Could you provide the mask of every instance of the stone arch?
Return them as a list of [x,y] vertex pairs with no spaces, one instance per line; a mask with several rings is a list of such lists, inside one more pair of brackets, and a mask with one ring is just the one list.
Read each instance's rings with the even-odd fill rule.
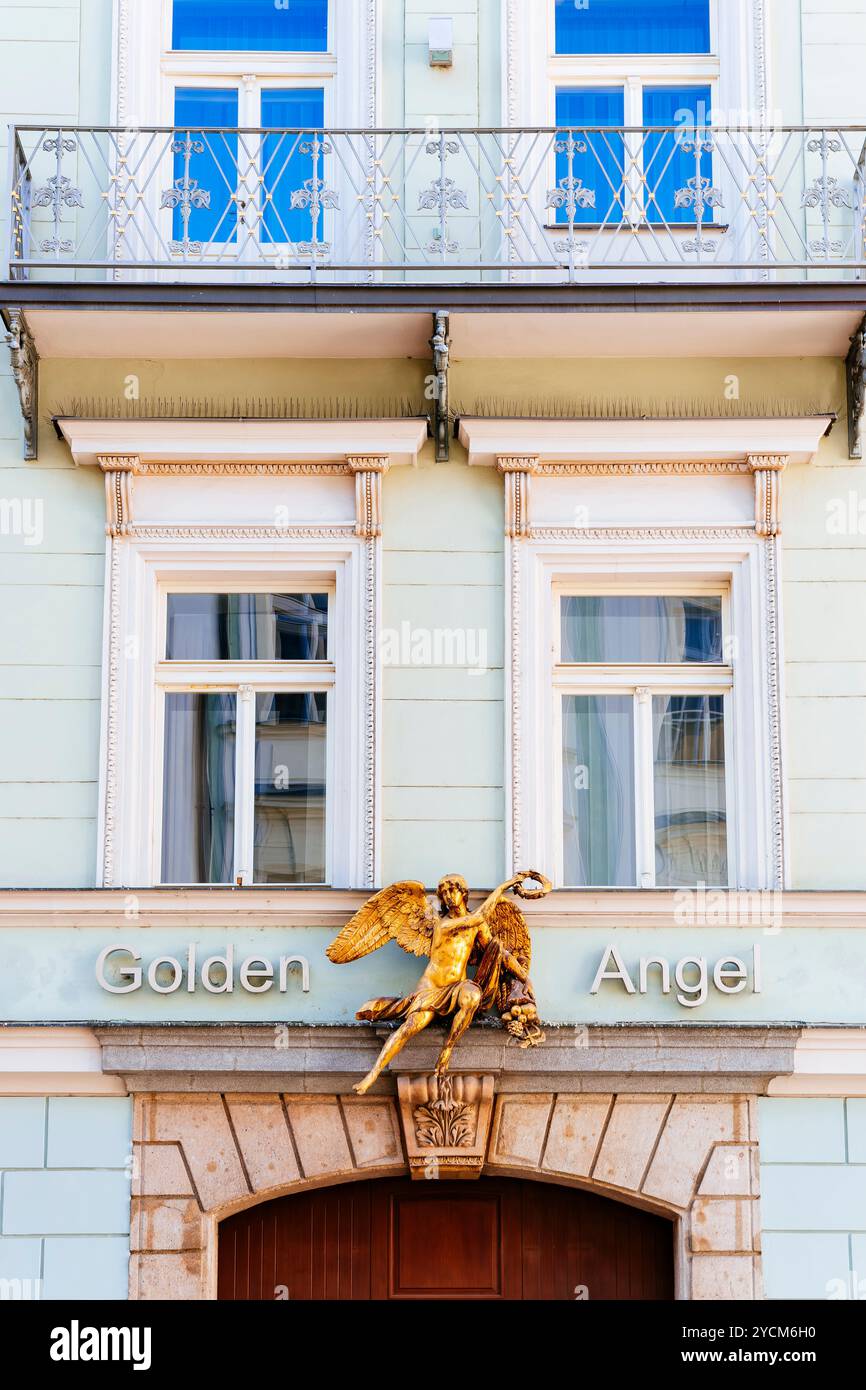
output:
[[[218,1222],[245,1207],[309,1188],[409,1173],[397,1100],[391,1096],[253,1093],[166,1093],[136,1095],[130,1281],[131,1298],[203,1299],[215,1297]],[[575,1094],[509,1093],[497,1095],[482,1172],[494,1176],[515,1176],[575,1186],[673,1218],[678,1298],[761,1298],[756,1140],[754,1102],[745,1096],[624,1093]]]

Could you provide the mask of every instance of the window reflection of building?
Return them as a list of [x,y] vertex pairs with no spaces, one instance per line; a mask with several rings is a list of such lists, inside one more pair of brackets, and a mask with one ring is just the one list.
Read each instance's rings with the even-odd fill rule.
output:
[[[165,695],[161,881],[183,883],[325,883],[328,877],[326,848],[327,690],[298,689],[298,684],[332,684],[332,668],[327,669],[329,593],[205,593],[188,591],[166,596],[166,663],[185,662],[184,683],[215,683],[230,687],[210,693],[172,690],[170,675]],[[245,688],[255,692],[254,718],[251,703],[238,698]],[[258,689],[266,679],[293,689]]]
[[256,695],[254,881],[258,883],[322,883],[325,877],[326,694],[286,693]]

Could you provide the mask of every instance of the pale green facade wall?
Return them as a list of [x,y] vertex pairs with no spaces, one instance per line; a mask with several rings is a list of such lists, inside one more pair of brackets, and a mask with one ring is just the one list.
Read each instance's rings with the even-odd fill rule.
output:
[[864,124],[864,68],[866,64],[866,11],[861,0],[802,0],[803,101],[805,122],[831,121],[836,124]]
[[772,1299],[866,1299],[866,1099],[802,1099],[770,1098],[759,1101],[762,1242],[765,1295]]
[[[25,536],[0,532],[0,883],[90,886],[94,879],[104,539],[104,514],[100,479],[77,477],[67,457],[43,457],[37,465],[23,465],[18,401],[5,348],[0,355],[0,501],[41,504],[45,537],[40,544],[27,544]],[[3,198],[0,204],[3,261],[7,255],[6,172],[8,165],[7,123],[105,123],[110,117],[112,0],[30,0],[25,4],[0,4],[0,22]]]
[[[426,128],[430,124],[458,127],[501,124],[501,36],[498,0],[383,0],[382,95],[383,124]],[[428,60],[428,20],[435,15],[451,16],[454,21],[453,65],[449,68],[430,68]]]
[[[22,536],[0,536],[0,641],[4,655],[0,733],[0,885],[87,886],[94,882],[105,503],[100,475],[75,469],[47,417],[75,397],[120,395],[125,374],[139,375],[142,397],[281,393],[327,398],[334,390],[333,364],[313,362],[115,363],[44,363],[40,463],[22,466],[16,394],[6,374],[1,497],[43,501],[44,544],[30,546]],[[504,397],[562,396],[578,388],[582,396],[650,404],[669,399],[717,410],[730,375],[738,378],[741,409],[758,413],[779,397],[803,409],[833,409],[842,417],[812,466],[790,467],[783,481],[783,577],[787,771],[792,887],[866,888],[866,630],[861,620],[866,563],[866,518],[861,532],[848,526],[849,494],[864,495],[863,466],[848,466],[844,426],[845,393],[842,363],[833,360],[459,361],[452,368],[452,399],[467,407],[493,389]],[[486,644],[486,671],[477,675],[466,665],[437,669],[397,663],[383,672],[383,876],[422,875],[433,881],[447,859],[481,884],[496,880],[504,862],[503,523],[501,481],[488,469],[469,470],[457,444],[449,466],[434,465],[429,443],[417,469],[392,469],[384,484],[383,626],[391,632],[466,629]],[[360,400],[422,398],[426,363],[340,363],[341,390]]]
[[0,1289],[7,1290],[6,1296],[54,1299],[123,1299],[127,1298],[131,1164],[131,1101],[124,1098],[40,1097],[0,1097]]

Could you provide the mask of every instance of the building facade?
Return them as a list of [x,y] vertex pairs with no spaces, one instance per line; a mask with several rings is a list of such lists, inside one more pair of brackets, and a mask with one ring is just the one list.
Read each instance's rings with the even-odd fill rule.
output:
[[[0,1283],[7,1297],[150,1299],[362,1297],[845,1299],[866,1297],[866,516],[861,429],[866,391],[866,7],[858,0],[244,0],[35,0],[0,7],[8,127],[0,449]],[[419,965],[393,944],[353,965],[333,965],[324,948],[378,887],[461,872],[478,895],[528,868],[548,875],[555,891],[525,906],[544,1044],[524,1050],[494,1018],[475,1023],[459,1043],[445,1089],[434,1077],[439,1025],[413,1040],[366,1096],[354,1094],[387,1032],[354,1016],[364,998],[409,992]]]

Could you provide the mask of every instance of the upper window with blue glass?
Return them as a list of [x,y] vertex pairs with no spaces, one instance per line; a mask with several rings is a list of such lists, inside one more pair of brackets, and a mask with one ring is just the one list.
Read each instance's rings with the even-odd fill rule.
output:
[[710,0],[555,0],[555,52],[561,55],[605,55],[708,54],[711,48]]
[[293,52],[326,52],[328,48],[328,0],[173,0],[172,27],[172,49],[180,51]]

